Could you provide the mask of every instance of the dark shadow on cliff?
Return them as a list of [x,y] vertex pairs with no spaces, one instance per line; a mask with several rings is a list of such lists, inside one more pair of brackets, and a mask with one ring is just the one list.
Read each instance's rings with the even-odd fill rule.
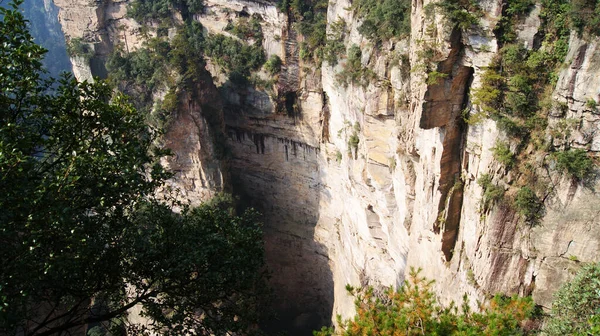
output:
[[[271,276],[270,281],[274,294],[271,317],[264,321],[261,326],[268,335],[312,335],[313,331],[331,324],[333,305],[333,277],[330,268],[327,248],[314,240],[320,197],[319,148],[311,146],[301,140],[305,135],[299,134],[289,114],[259,111],[255,104],[260,101],[263,94],[255,89],[246,89],[227,83],[220,88],[224,103],[227,145],[230,153],[229,164],[232,180],[233,193],[238,196],[244,205],[254,207],[264,215],[264,235],[267,265]],[[235,101],[227,100],[235,96]]]
[[[319,196],[318,183],[318,171],[315,148],[287,139],[283,139],[264,134],[254,134],[250,131],[237,128],[229,128],[228,133],[232,156],[230,166],[234,193],[248,206],[254,207],[264,214],[264,234],[267,264],[271,275],[270,282],[274,291],[273,316],[263,323],[264,331],[271,335],[312,335],[312,331],[331,324],[333,304],[333,280],[326,248],[313,240],[317,221]],[[307,166],[313,166],[304,174],[304,165],[300,161],[307,160]]]

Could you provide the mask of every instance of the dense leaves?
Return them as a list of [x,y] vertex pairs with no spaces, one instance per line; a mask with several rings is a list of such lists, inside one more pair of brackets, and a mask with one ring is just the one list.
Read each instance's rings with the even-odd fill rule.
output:
[[341,329],[337,332],[326,328],[315,334],[322,336],[338,334],[346,336],[359,335],[498,335],[521,335],[526,334],[525,323],[535,310],[531,298],[510,298],[499,296],[494,297],[487,306],[481,307],[481,313],[473,312],[469,307],[466,297],[460,308],[454,305],[446,308],[439,305],[432,290],[432,282],[420,277],[418,271],[411,270],[408,281],[396,291],[390,288],[379,294],[372,288],[357,290],[351,287],[347,288],[356,298],[355,302],[357,313],[353,319],[343,321],[338,317]]
[[265,62],[266,58],[263,49],[261,45],[248,45],[243,43],[236,39],[222,35],[209,35],[206,40],[204,47],[205,55],[211,58],[217,64],[231,73],[236,73],[245,76],[249,76],[251,71],[260,69]]
[[[205,65],[203,54],[204,37],[201,24],[195,21],[181,27],[176,35],[170,42],[160,37],[150,39],[142,48],[129,52],[121,49],[117,49],[109,55],[106,64],[109,74],[109,80],[123,92],[134,98],[136,103],[136,108],[146,111],[150,123],[154,125],[164,125],[168,120],[169,115],[173,110],[177,99],[176,88],[188,88],[199,77]],[[160,107],[150,113],[154,102],[153,98],[155,93],[166,89],[170,90]],[[179,80],[176,84],[176,73]]]
[[365,87],[375,79],[376,79],[376,73],[367,67],[362,65],[362,52],[359,46],[354,44],[348,49],[346,61],[341,71],[336,74],[336,79],[339,84],[346,86],[349,84],[358,84]]
[[359,32],[374,42],[379,42],[395,38],[399,38],[407,36],[410,32],[410,2],[405,0],[389,0],[379,1],[357,0],[352,2],[352,8],[355,12],[362,20],[362,22],[359,28]]
[[591,173],[594,168],[594,163],[592,159],[587,155],[587,151],[583,149],[572,149],[574,150],[561,151],[554,153],[554,158],[556,159],[557,169],[568,172],[571,176],[577,179],[583,179]]
[[132,2],[128,9],[128,15],[139,22],[144,22],[150,20],[155,20],[168,19],[172,17],[174,11],[178,11],[182,13],[186,16],[189,14],[197,13],[202,11],[204,7],[202,0],[137,0]]
[[256,321],[256,290],[261,289],[262,248],[260,228],[256,213],[249,211],[238,218],[223,201],[193,209],[180,205],[182,209],[178,214],[171,211],[172,201],[166,188],[160,198],[154,192],[170,176],[157,161],[167,153],[152,147],[160,133],[146,125],[144,116],[131,106],[123,95],[114,96],[111,88],[103,82],[80,83],[68,76],[54,84],[40,80],[42,49],[34,44],[17,6],[0,10],[0,86],[0,251],[0,334],[55,335],[71,328],[109,321],[117,328],[129,327],[121,321],[133,306],[141,304],[143,313],[154,322],[148,326],[165,335],[198,334],[218,334],[247,328]]
[[582,267],[573,280],[564,284],[555,294],[552,309],[552,313],[544,329],[545,333],[550,336],[561,335],[600,335],[600,264],[589,264]]

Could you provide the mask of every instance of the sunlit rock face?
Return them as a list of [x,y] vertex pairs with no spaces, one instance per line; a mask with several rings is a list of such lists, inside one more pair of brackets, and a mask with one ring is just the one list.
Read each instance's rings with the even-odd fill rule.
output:
[[[519,178],[494,159],[493,148],[507,137],[491,118],[472,125],[464,121],[465,112],[476,112],[471,93],[481,86],[483,73],[498,53],[499,44],[493,31],[502,13],[501,0],[478,1],[484,13],[477,29],[451,29],[439,13],[432,16],[424,10],[430,1],[411,1],[411,35],[401,40],[375,45],[357,31],[361,23],[351,10],[350,0],[330,1],[327,9],[328,33],[341,18],[347,29],[341,38],[346,50],[356,44],[362,51],[361,65],[374,73],[377,79],[364,84],[339,82],[339,74],[344,68],[344,56],[337,64],[304,62],[299,55],[302,38],[294,28],[294,23],[270,1],[206,0],[204,13],[194,16],[210,34],[228,34],[226,26],[240,17],[259,16],[264,37],[262,43],[266,56],[277,55],[284,61],[281,71],[275,78],[261,70],[254,75],[274,82],[270,88],[234,85],[214,61],[207,59],[206,73],[195,95],[182,96],[163,143],[175,152],[168,163],[177,173],[171,184],[195,203],[222,190],[232,191],[264,214],[266,251],[279,319],[265,327],[301,335],[332,322],[337,314],[347,317],[354,313],[353,299],[346,294],[345,284],[383,286],[400,284],[410,267],[421,267],[425,276],[436,280],[436,290],[443,302],[459,301],[466,292],[473,304],[492,293],[531,295],[542,307],[549,307],[555,290],[575,272],[581,262],[598,261],[600,197],[591,184],[585,185],[541,163],[537,169],[551,187],[544,198],[545,212],[538,224],[531,226],[505,201],[482,209],[482,188],[477,182],[485,173],[505,188]],[[596,154],[600,145],[598,129],[599,111],[586,102],[600,99],[600,48],[598,39],[585,39],[572,35],[565,64],[559,71],[552,99],[559,103],[547,116],[549,127],[568,121],[577,125],[566,139],[549,139],[557,146],[566,141]],[[98,1],[54,0],[62,9],[60,18],[67,38],[81,37],[93,45],[101,62],[117,43],[135,49],[143,44],[140,25],[125,16],[127,1]],[[515,27],[519,41],[527,48],[534,48],[540,23],[538,5]],[[426,46],[434,48],[432,61],[441,77],[435,82],[428,81],[420,54]],[[228,154],[222,158],[215,157],[212,132],[222,132]],[[74,57],[73,63],[79,78],[88,78],[95,69]],[[219,128],[207,127],[205,113],[219,114]]]

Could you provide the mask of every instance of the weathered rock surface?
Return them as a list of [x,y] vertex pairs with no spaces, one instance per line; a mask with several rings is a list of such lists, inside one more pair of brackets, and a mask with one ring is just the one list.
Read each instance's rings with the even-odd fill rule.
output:
[[[542,306],[549,307],[553,293],[583,262],[600,261],[599,195],[596,190],[556,173],[547,174],[552,190],[546,199],[546,214],[538,225],[530,227],[509,207],[500,203],[483,213],[480,205],[483,192],[476,179],[486,173],[498,180],[506,175],[503,167],[494,160],[491,150],[503,136],[491,119],[476,125],[467,125],[462,118],[463,109],[472,109],[469,92],[480,85],[483,72],[499,49],[492,31],[501,15],[501,0],[480,1],[485,14],[477,31],[449,31],[441,18],[428,18],[423,9],[430,1],[412,1],[412,32],[409,39],[376,47],[358,33],[359,21],[350,10],[350,0],[330,1],[327,15],[329,24],[342,17],[347,27],[344,44],[361,46],[363,65],[374,71],[378,78],[365,87],[356,84],[342,85],[335,78],[343,65],[316,67],[298,60],[297,38],[285,15],[277,11],[271,2],[206,0],[207,11],[197,17],[209,32],[222,33],[228,19],[257,12],[263,19],[264,45],[267,55],[278,54],[285,62],[273,94],[253,88],[240,89],[228,86],[218,67],[209,63],[208,69],[222,91],[219,98],[212,84],[198,90],[207,94],[199,100],[183,99],[165,138],[165,144],[176,152],[169,164],[179,173],[173,184],[183,189],[185,196],[198,200],[228,185],[264,213],[267,256],[281,316],[279,323],[302,334],[329,322],[337,314],[347,317],[353,313],[353,299],[346,295],[345,285],[400,285],[409,267],[423,267],[423,275],[436,280],[436,289],[443,302],[458,301],[466,291],[474,302],[496,292],[530,294]],[[573,35],[565,67],[561,70],[554,97],[568,108],[550,113],[549,124],[572,119],[579,125],[570,137],[579,147],[599,152],[598,109],[589,107],[588,100],[600,101],[600,44],[597,38],[586,42]],[[110,1],[99,4],[76,0],[54,0],[63,10],[61,20],[67,36],[81,36],[96,44],[99,56],[120,42],[133,48],[140,43],[135,24],[122,15],[126,1]],[[226,163],[215,158],[204,114],[210,106],[223,117],[230,156]],[[437,83],[427,86],[418,53],[425,42],[435,46],[437,71],[447,76]],[[518,26],[518,35],[525,46],[532,47],[540,20],[538,7]],[[348,140],[355,132],[360,141],[354,149]],[[411,64],[390,62],[404,54]],[[125,26],[124,34],[114,34],[118,26]]]

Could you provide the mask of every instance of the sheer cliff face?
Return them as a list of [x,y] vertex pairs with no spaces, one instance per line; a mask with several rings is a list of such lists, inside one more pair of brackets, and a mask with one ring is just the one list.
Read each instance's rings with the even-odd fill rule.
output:
[[[170,182],[170,186],[176,189],[181,198],[196,204],[226,189],[228,174],[223,168],[224,164],[216,158],[212,132],[223,132],[221,97],[208,72],[204,71],[197,80],[193,91],[179,95],[175,110],[166,128],[162,144],[174,153],[162,162],[176,174]],[[74,75],[80,80],[92,80],[95,75],[103,79],[108,75],[104,64],[108,55],[117,47],[122,49],[128,53],[141,47],[146,40],[156,36],[156,29],[151,29],[147,32],[143,32],[141,24],[126,16],[129,1],[125,0],[90,1],[86,0],[53,0],[60,9],[59,18],[68,45],[75,40],[79,40],[93,51],[91,56],[71,55]],[[211,129],[206,117],[209,113],[213,115],[218,115],[215,129]],[[158,100],[163,98],[166,92],[153,93],[154,98]]]
[[[600,198],[592,182],[585,185],[558,171],[547,157],[540,157],[538,165],[530,168],[549,189],[543,196],[545,211],[536,226],[525,221],[508,201],[482,206],[484,189],[476,182],[484,175],[492,178],[514,199],[513,185],[525,173],[508,170],[493,155],[497,141],[508,137],[491,118],[469,124],[465,122],[465,111],[473,114],[479,110],[471,101],[472,92],[482,86],[482,77],[498,52],[499,44],[493,31],[503,13],[501,0],[479,1],[483,13],[477,29],[452,29],[439,13],[425,13],[428,1],[414,0],[411,5],[411,36],[376,46],[358,32],[360,21],[350,9],[350,0],[329,1],[327,16],[330,35],[341,18],[345,23],[345,33],[338,36],[347,51],[353,44],[361,49],[361,67],[372,70],[375,81],[342,85],[338,76],[344,69],[344,58],[335,67],[326,62],[319,65],[300,60],[298,43],[302,41],[289,19],[269,2],[206,0],[204,14],[195,16],[209,33],[223,33],[229,19],[260,14],[263,36],[262,45],[267,55],[279,55],[284,64],[271,90],[231,85],[216,63],[208,59],[206,85],[196,88],[202,99],[180,98],[179,110],[165,137],[165,144],[175,150],[177,173],[174,183],[196,200],[227,186],[265,213],[265,244],[282,324],[308,329],[328,323],[335,314],[350,315],[353,310],[352,299],[346,295],[345,284],[398,285],[409,267],[421,267],[427,277],[435,279],[438,292],[443,301],[458,300],[467,292],[473,301],[497,292],[530,295],[545,308],[550,306],[552,293],[577,270],[580,262],[597,261],[600,240],[599,221]],[[583,39],[572,34],[564,67],[560,67],[552,97],[556,104],[546,118],[550,130],[567,122],[573,127],[563,138],[547,133],[549,143],[587,149],[592,155],[600,150],[598,109],[587,102],[600,100],[600,41],[596,38]],[[126,1],[104,1],[100,4],[74,0],[54,0],[62,8],[61,19],[66,37],[82,37],[95,44],[99,60],[120,42],[133,49],[142,45],[137,24],[124,16]],[[222,116],[229,155],[224,161],[215,160],[203,112],[213,106]],[[520,43],[530,49],[537,44],[540,9],[536,6],[515,28]],[[431,49],[431,63],[440,80],[427,80],[422,57],[424,49]],[[538,155],[526,147],[521,155]]]

